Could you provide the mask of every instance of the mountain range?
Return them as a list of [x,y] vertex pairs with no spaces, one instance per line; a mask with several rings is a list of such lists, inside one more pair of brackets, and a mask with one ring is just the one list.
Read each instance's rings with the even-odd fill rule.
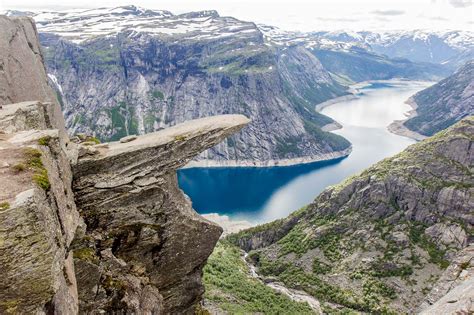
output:
[[[449,74],[451,70],[442,65],[389,57],[376,52],[365,42],[344,40],[316,33],[285,32],[276,28],[219,16],[216,11],[204,11],[175,15],[168,11],[148,10],[133,6],[90,10],[34,13],[50,78],[56,89],[70,132],[93,134],[103,140],[117,140],[127,135],[148,133],[191,119],[217,114],[235,113],[246,114],[253,122],[240,133],[199,156],[202,165],[282,165],[328,159],[344,156],[350,153],[350,143],[345,139],[328,131],[339,127],[332,119],[314,110],[315,105],[333,98],[349,94],[348,85],[365,80],[400,78],[427,80],[437,80]],[[31,13],[9,12],[10,16]]]

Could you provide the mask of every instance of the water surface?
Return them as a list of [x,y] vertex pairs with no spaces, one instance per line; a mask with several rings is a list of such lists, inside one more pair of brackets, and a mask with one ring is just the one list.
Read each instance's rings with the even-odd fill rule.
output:
[[393,120],[404,119],[404,113],[411,109],[405,102],[409,97],[418,91],[427,87],[431,83],[408,81],[378,81],[361,88],[357,99],[342,102],[331,105],[322,110],[322,113],[338,121],[344,128],[334,132],[347,138],[353,144],[353,151],[348,157],[336,160],[291,166],[257,168],[253,167],[237,168],[228,167],[216,168],[194,168],[179,170],[178,175],[179,185],[192,200],[194,208],[201,214],[214,213],[225,215],[237,220],[246,220],[253,223],[262,223],[286,216],[293,211],[311,202],[323,190],[330,185],[336,184],[345,178],[361,171],[376,162],[400,152],[415,141],[388,132],[387,127]]

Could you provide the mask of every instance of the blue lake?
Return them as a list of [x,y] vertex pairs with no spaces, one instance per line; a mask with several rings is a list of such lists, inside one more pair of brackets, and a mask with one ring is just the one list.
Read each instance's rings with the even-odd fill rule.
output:
[[293,211],[311,202],[326,187],[338,183],[348,176],[358,173],[376,162],[401,151],[415,141],[388,132],[387,127],[393,120],[404,119],[404,113],[411,109],[405,102],[410,96],[432,84],[427,82],[401,81],[377,81],[358,89],[358,98],[333,104],[323,109],[322,113],[338,121],[344,127],[334,132],[347,138],[353,144],[353,151],[347,158],[292,166],[259,168],[253,167],[192,168],[178,170],[178,179],[180,187],[191,199],[194,207],[200,214],[215,213],[228,216],[234,220],[244,220],[254,223],[261,223],[284,217]]

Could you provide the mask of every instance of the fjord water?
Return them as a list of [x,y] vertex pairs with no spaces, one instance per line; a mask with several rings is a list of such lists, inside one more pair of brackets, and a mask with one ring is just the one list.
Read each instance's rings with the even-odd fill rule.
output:
[[192,200],[194,208],[201,214],[212,213],[227,215],[234,220],[246,220],[252,223],[261,223],[284,217],[293,211],[311,202],[326,187],[340,182],[345,178],[354,174],[385,158],[400,152],[415,141],[389,132],[386,127],[395,120],[402,119],[410,108],[405,102],[410,96],[432,83],[413,81],[391,81],[373,82],[357,88],[357,98],[333,104],[323,109],[322,113],[332,118],[344,127],[334,132],[347,138],[353,144],[353,151],[348,157],[335,160],[283,167],[269,167],[261,168],[251,167],[193,168],[183,169],[178,172],[179,185]]

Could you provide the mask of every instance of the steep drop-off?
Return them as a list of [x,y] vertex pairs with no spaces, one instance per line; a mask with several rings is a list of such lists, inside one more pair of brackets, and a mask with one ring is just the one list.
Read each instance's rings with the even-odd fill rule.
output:
[[[230,241],[249,252],[248,259],[258,267],[258,273],[270,279],[279,281],[290,287],[304,290],[318,299],[326,310],[353,310],[367,312],[415,312],[432,304],[431,312],[437,307],[467,311],[471,307],[473,267],[474,262],[472,251],[465,249],[473,243],[474,205],[474,183],[472,173],[474,154],[474,117],[470,116],[430,138],[411,146],[401,153],[380,162],[359,174],[336,186],[327,189],[317,197],[313,203],[284,219],[250,229],[228,237]],[[451,294],[450,304],[446,306],[445,294]],[[464,286],[457,289],[457,284]]]
[[244,131],[213,148],[200,157],[203,163],[262,165],[275,164],[275,160],[303,158],[308,161],[339,157],[349,153],[350,143],[342,137],[320,130],[334,120],[314,111],[315,104],[347,93],[346,88],[334,81],[317,59],[303,47],[276,46],[267,43],[255,24],[228,17],[221,17],[214,11],[196,12],[179,15],[161,11],[146,11],[132,6],[99,10],[101,19],[98,23],[95,10],[82,12],[79,19],[74,12],[58,17],[53,21],[37,16],[48,69],[60,95],[68,128],[73,132],[93,133],[101,139],[114,140],[127,135],[149,133],[191,119],[219,114],[244,114],[253,120]]
[[176,170],[201,152],[241,129],[250,121],[242,115],[228,115],[205,118],[188,122],[144,136],[123,138],[116,142],[99,144],[97,138],[80,135],[69,141],[60,108],[48,83],[34,23],[29,18],[11,19],[0,16],[0,184],[0,271],[2,275],[0,286],[0,314],[101,314],[105,313],[126,314],[194,314],[204,290],[201,280],[202,269],[222,231],[220,227],[202,218],[192,209],[190,201],[177,186]]

